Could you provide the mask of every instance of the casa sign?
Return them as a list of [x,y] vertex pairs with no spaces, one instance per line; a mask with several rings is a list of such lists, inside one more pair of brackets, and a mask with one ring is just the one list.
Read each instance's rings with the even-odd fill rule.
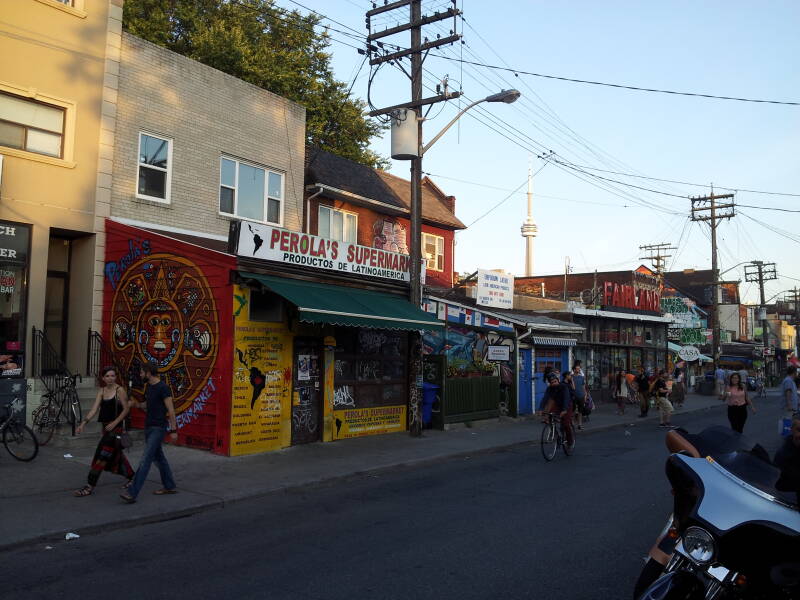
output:
[[410,278],[409,269],[410,257],[407,255],[331,239],[252,222],[242,222],[239,230],[236,254],[247,257],[318,269],[329,270],[408,282]]
[[607,281],[603,283],[603,300],[602,304],[607,307],[614,307],[631,309],[652,312],[660,313],[660,296],[659,291],[636,288],[632,285],[622,284]]
[[696,360],[700,357],[700,352],[698,348],[690,345],[687,345],[680,348],[678,352],[678,356],[683,360],[690,362]]

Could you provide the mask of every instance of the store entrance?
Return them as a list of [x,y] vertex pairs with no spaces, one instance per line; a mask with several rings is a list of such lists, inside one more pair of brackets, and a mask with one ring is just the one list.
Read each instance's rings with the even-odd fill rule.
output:
[[48,266],[45,295],[45,310],[44,331],[48,340],[61,359],[65,360],[67,352],[67,343],[69,303],[70,266],[72,243],[70,239],[55,236],[51,235],[48,254]]
[[322,389],[321,367],[322,363],[321,346],[319,340],[312,338],[296,338],[294,344],[293,365],[292,422],[291,445],[310,443],[321,440],[322,405],[323,394]]

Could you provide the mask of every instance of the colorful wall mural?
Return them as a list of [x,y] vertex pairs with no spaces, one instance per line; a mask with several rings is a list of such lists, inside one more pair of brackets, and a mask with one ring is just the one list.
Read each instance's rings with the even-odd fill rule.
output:
[[291,445],[292,337],[284,323],[272,323],[252,321],[249,316],[250,300],[250,289],[244,286],[236,286],[234,290],[234,353],[232,366],[233,374],[230,455],[241,455],[274,450]]
[[[116,362],[130,386],[130,394],[139,401],[143,399],[144,383],[139,377],[139,366],[145,362],[157,363],[162,378],[172,390],[179,430],[179,443],[209,449],[222,454],[228,454],[230,406],[230,362],[219,358],[232,356],[230,328],[232,307],[230,273],[235,267],[235,257],[202,248],[141,229],[107,220],[104,304],[103,311],[104,337],[111,347]],[[135,410],[131,421],[134,426],[143,426],[144,413]]]

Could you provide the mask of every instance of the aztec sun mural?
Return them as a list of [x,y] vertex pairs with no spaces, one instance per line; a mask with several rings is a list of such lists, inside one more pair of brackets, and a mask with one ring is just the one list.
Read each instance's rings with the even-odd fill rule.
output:
[[132,392],[139,397],[143,392],[143,383],[139,378],[139,367],[144,361],[158,365],[162,378],[171,387],[177,414],[185,410],[208,382],[216,360],[219,337],[218,315],[213,295],[207,279],[196,265],[186,258],[166,253],[148,255],[127,268],[116,286],[111,307],[111,340],[116,358],[132,383]]

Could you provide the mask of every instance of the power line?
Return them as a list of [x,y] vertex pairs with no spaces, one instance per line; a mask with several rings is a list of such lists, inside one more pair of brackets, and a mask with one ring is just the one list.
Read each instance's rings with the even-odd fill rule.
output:
[[767,207],[750,205],[742,204],[737,204],[737,206],[756,209],[761,210],[768,210],[784,212],[795,213],[800,213],[800,210],[794,209],[788,209],[776,207]]
[[482,219],[504,203],[514,195],[520,189],[527,184],[527,177],[519,186],[500,201],[484,213],[474,220],[467,226],[468,228],[475,224],[478,221]]
[[636,86],[572,78],[533,72],[512,68],[455,58],[431,52],[430,56],[477,66],[514,73],[516,75],[525,75],[568,82],[616,88],[637,91],[713,99],[754,103],[796,106],[800,106],[800,102],[749,98],[717,95],[652,88],[648,88]]

